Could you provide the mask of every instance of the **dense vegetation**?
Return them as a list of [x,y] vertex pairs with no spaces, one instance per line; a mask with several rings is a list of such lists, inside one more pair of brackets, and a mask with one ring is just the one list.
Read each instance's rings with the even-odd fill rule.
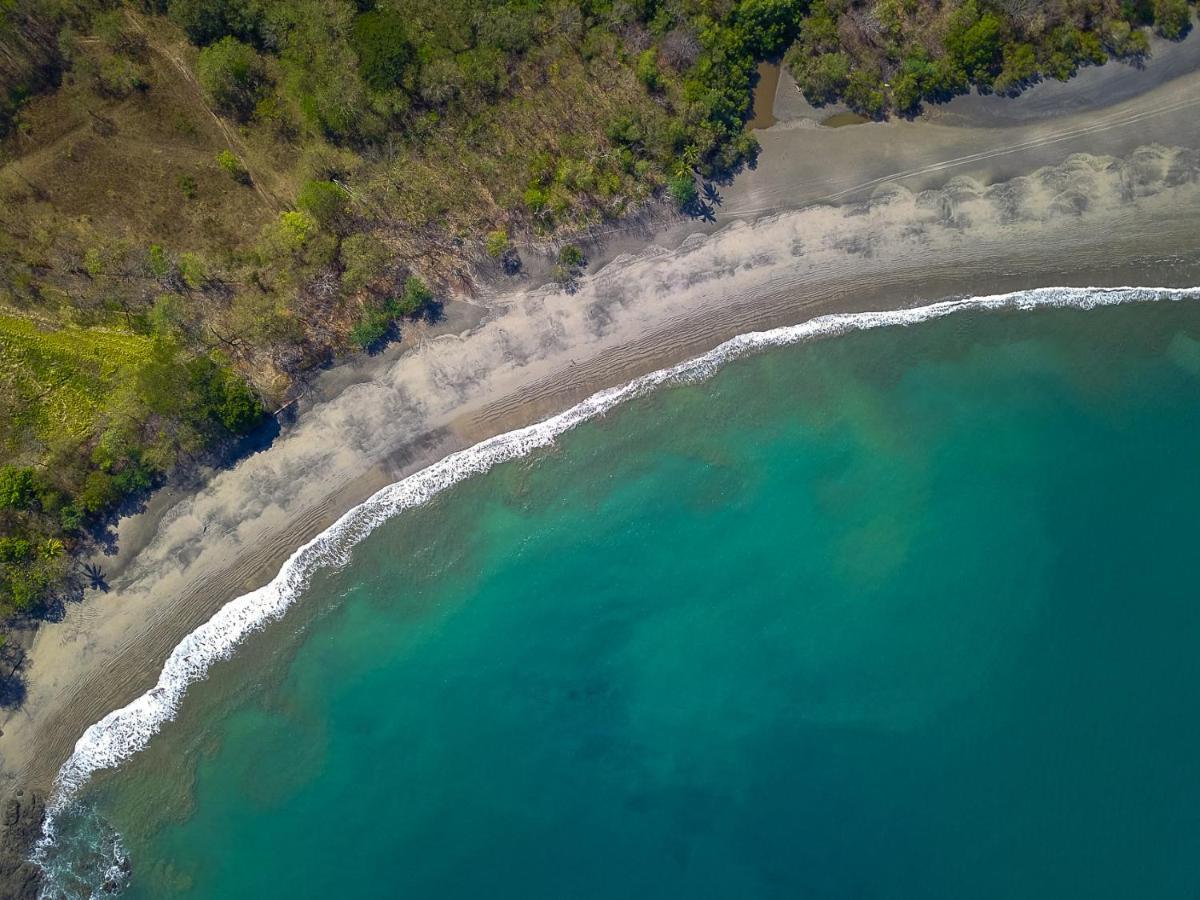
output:
[[[693,178],[727,172],[753,156],[757,145],[744,129],[756,59],[785,50],[801,7],[790,0],[747,0],[717,4],[647,0],[358,0],[0,0],[3,160],[0,184],[0,332],[5,361],[0,376],[0,611],[34,611],[63,580],[70,558],[126,499],[138,497],[178,466],[255,428],[265,408],[284,402],[306,374],[340,349],[371,351],[399,335],[402,324],[437,310],[436,290],[468,284],[472,265],[512,273],[522,266],[517,249],[619,217],[667,189],[681,206],[696,203]],[[585,263],[581,251],[564,245],[554,274],[569,286]]]
[[1015,94],[1041,78],[1069,79],[1081,66],[1101,64],[1110,58],[1138,59],[1150,50],[1145,26],[1172,40],[1184,36],[1191,23],[1188,0],[961,0],[949,3],[926,0],[878,0],[868,3],[845,0],[811,0],[798,28],[797,39],[786,55],[786,63],[809,100],[817,105],[840,100],[859,113],[876,118],[891,110],[905,114],[917,113],[924,101],[942,101],[975,87],[1002,94]]
[[1145,24],[1179,37],[1190,22],[1185,0],[943,0],[96,0],[0,0],[0,613],[36,611],[64,582],[72,557],[125,501],[142,495],[179,465],[234,445],[335,352],[373,351],[437,309],[440,292],[467,287],[480,270],[512,274],[521,268],[520,248],[539,244],[569,290],[587,261],[568,237],[636,210],[658,195],[688,212],[698,208],[697,178],[721,177],[754,158],[758,145],[745,128],[757,62],[785,58],[812,101],[843,100],[868,114],[908,110],[975,85],[1010,92],[1042,76],[1066,77],[1083,64],[1146,52]]

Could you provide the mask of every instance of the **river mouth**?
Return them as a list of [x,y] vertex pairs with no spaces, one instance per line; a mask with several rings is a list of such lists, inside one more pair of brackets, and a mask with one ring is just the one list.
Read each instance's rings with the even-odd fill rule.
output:
[[774,113],[775,100],[781,73],[781,64],[764,62],[757,65],[757,80],[754,88],[752,102],[753,113],[747,127],[752,130],[762,130],[770,127],[778,121]]

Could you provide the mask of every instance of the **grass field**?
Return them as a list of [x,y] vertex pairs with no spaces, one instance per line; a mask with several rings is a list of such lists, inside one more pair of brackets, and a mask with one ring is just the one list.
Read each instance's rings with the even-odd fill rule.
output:
[[126,332],[72,326],[47,328],[32,320],[11,315],[0,315],[0,426],[6,459],[40,456],[41,448],[86,442],[95,431],[121,385],[128,384],[150,357],[151,339]]

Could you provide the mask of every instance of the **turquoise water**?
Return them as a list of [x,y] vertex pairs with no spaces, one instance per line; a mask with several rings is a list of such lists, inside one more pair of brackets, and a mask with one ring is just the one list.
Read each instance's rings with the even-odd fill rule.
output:
[[1195,568],[1200,485],[1200,314],[1191,303],[1092,310],[965,314],[911,328],[862,333],[733,362],[708,382],[663,390],[573,431],[536,459],[506,464],[383,526],[356,550],[350,567],[317,580],[300,606],[190,693],[182,716],[126,767],[99,779],[84,800],[121,833],[134,867],[127,897],[523,897],[1195,897],[1200,889],[1200,619]]

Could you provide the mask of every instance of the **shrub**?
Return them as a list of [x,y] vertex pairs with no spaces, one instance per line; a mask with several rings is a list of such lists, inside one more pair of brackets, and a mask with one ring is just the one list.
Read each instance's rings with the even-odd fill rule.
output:
[[661,74],[658,67],[656,51],[652,48],[643,52],[638,56],[635,70],[637,78],[649,91],[658,91],[662,84]]
[[65,532],[70,533],[76,532],[83,528],[85,520],[85,512],[77,503],[67,503],[59,512],[58,520],[60,528]]
[[1078,56],[1080,63],[1095,65],[1102,65],[1107,59],[1107,55],[1100,38],[1096,33],[1088,31],[1081,33],[1079,43]]
[[148,251],[147,258],[149,269],[154,278],[163,279],[170,271],[170,260],[164,248],[160,245],[152,244]]
[[433,294],[426,284],[417,276],[410,276],[406,281],[403,293],[400,297],[392,300],[390,306],[390,311],[397,316],[414,316],[424,311],[433,303]]
[[310,180],[304,184],[297,199],[297,205],[302,211],[308,213],[320,226],[329,227],[338,224],[341,219],[349,200],[349,195],[346,190],[333,181]]
[[393,9],[380,9],[362,13],[355,18],[351,32],[351,43],[357,55],[360,75],[365,83],[375,91],[384,91],[401,86],[416,61],[416,51],[409,37],[405,17]]
[[155,301],[147,317],[151,332],[159,337],[171,338],[183,332],[186,320],[186,311],[182,300],[177,294],[162,294]]
[[829,8],[829,4],[814,4],[810,14],[801,21],[799,29],[799,43],[812,52],[832,52],[840,47],[840,39],[834,11]]
[[227,430],[234,434],[241,434],[249,432],[261,421],[264,411],[258,398],[244,381],[227,372],[223,380],[219,400],[214,406],[216,417]]
[[668,193],[675,205],[682,211],[687,211],[695,205],[698,199],[698,190],[693,177],[690,173],[679,173],[668,179]]
[[219,166],[230,175],[233,180],[244,185],[250,183],[250,175],[240,159],[227,148],[217,153],[216,160]]
[[185,32],[192,43],[203,46],[214,42],[228,35],[238,36],[246,40],[256,40],[261,15],[260,5],[252,0],[168,0],[167,13]]
[[445,107],[452,103],[461,95],[464,82],[463,74],[453,57],[444,56],[433,60],[420,72],[420,97],[432,107]]
[[392,317],[387,310],[374,306],[364,311],[360,319],[352,328],[349,335],[351,342],[361,350],[365,352],[370,352],[382,344],[391,333],[393,326]]
[[737,7],[735,23],[739,31],[749,43],[749,51],[758,58],[772,57],[783,51],[796,36],[797,25],[807,4],[797,0],[741,0]]
[[177,183],[182,193],[186,199],[191,200],[195,199],[198,194],[198,188],[197,183],[194,177],[187,174],[178,176]]
[[1050,51],[1048,68],[1054,77],[1064,79],[1073,76],[1080,64],[1101,64],[1108,58],[1101,41],[1096,33],[1083,31],[1070,25],[1061,25],[1051,32],[1048,45]]
[[0,509],[29,510],[37,497],[37,479],[33,468],[5,465],[0,468]]
[[910,72],[901,71],[893,80],[891,86],[891,92],[892,104],[897,111],[904,115],[915,114],[919,111],[923,93],[922,85],[918,76]]
[[83,262],[83,266],[89,277],[93,278],[97,278],[103,275],[105,270],[105,265],[102,253],[98,248],[92,247],[85,251]]
[[851,75],[844,92],[845,102],[854,110],[873,119],[883,114],[885,101],[882,87],[882,81],[878,75],[862,70],[856,70]]
[[77,504],[82,511],[90,516],[103,512],[113,505],[120,498],[111,475],[101,470],[93,470],[86,478],[82,489],[77,498]]
[[278,221],[273,228],[268,226],[270,243],[278,244],[281,249],[288,252],[297,252],[305,246],[317,229],[317,221],[305,211],[287,211],[281,214]]
[[7,537],[0,537],[0,564],[20,563],[30,558],[33,552],[33,546],[28,539],[20,537]]
[[554,267],[553,274],[554,280],[563,286],[569,293],[574,294],[580,280],[580,272],[588,262],[587,258],[583,256],[583,251],[573,244],[566,244],[558,253],[558,262]]
[[102,96],[117,99],[124,99],[136,91],[145,90],[148,86],[141,67],[135,62],[123,56],[104,54],[93,64],[86,67],[90,72],[92,84],[96,92]]
[[564,268],[569,269],[576,270],[585,265],[586,259],[581,249],[577,246],[573,244],[566,244],[560,250],[558,256],[558,264]]
[[967,90],[969,85],[966,73],[950,56],[939,59],[934,62],[930,78],[926,85],[926,95],[933,99],[944,100]]
[[789,65],[800,88],[809,102],[816,106],[820,106],[836,101],[848,85],[851,68],[851,59],[845,52],[837,51],[810,57],[802,54],[789,54]]
[[343,266],[342,281],[343,287],[347,290],[353,292],[364,288],[384,271],[391,256],[387,245],[370,233],[357,233],[346,238],[338,249]]
[[193,290],[199,290],[208,280],[208,271],[203,259],[196,253],[187,252],[180,255],[179,260],[179,269],[180,275],[186,286]]
[[1103,36],[1104,44],[1113,55],[1119,57],[1136,57],[1144,55],[1149,52],[1149,43],[1145,32],[1124,19],[1114,18],[1105,22],[1103,26]]
[[1171,40],[1176,40],[1183,36],[1190,26],[1190,15],[1187,0],[1153,0],[1153,12],[1156,29],[1160,35]]
[[547,205],[549,198],[545,190],[537,186],[530,186],[524,193],[524,202],[526,206],[531,212],[536,213],[542,212]]
[[102,45],[114,53],[136,60],[143,60],[147,57],[148,45],[146,39],[142,33],[130,27],[129,21],[121,10],[115,9],[108,12],[99,13],[92,18],[91,25],[92,31]]
[[225,37],[201,51],[197,69],[200,83],[211,100],[222,111],[241,121],[248,121],[265,86],[266,74],[262,62],[254,49],[232,37]]
[[1134,30],[1130,35],[1125,45],[1124,51],[1124,55],[1135,57],[1143,57],[1148,55],[1150,51],[1150,47],[1149,40],[1145,32],[1140,30]]
[[189,405],[188,418],[198,425],[216,424],[232,434],[239,435],[249,432],[261,421],[264,413],[261,403],[248,385],[225,364],[222,357],[200,356],[187,363],[187,378],[191,396]]
[[474,18],[474,26],[477,43],[481,46],[493,48],[512,54],[523,53],[531,44],[535,33],[534,10],[525,5],[517,6],[502,4],[478,10]]
[[1052,31],[1046,45],[1046,54],[1043,60],[1043,69],[1047,76],[1063,81],[1072,77],[1077,72],[1080,46],[1078,29],[1063,24]]
[[509,248],[509,237],[506,230],[502,229],[497,229],[488,233],[486,237],[486,248],[488,255],[497,260],[501,258]]
[[969,77],[979,80],[989,81],[1001,50],[1003,24],[997,16],[990,12],[979,14],[974,0],[969,0],[959,11],[945,41],[948,53]]
[[0,595],[4,596],[10,607],[20,612],[29,612],[35,609],[49,594],[63,574],[63,566],[60,561],[30,560],[17,566],[10,567],[0,582]]
[[629,115],[621,115],[610,122],[606,129],[606,134],[609,140],[618,145],[629,148],[637,148],[645,143],[647,137],[645,128],[640,119]]
[[476,49],[460,54],[457,61],[461,74],[463,90],[476,102],[485,102],[500,95],[508,87],[508,72],[502,55],[497,51],[486,49]]
[[992,84],[996,93],[1009,93],[1018,90],[1038,77],[1039,73],[1035,49],[1030,43],[1010,43],[1004,47],[1002,68]]
[[111,482],[119,498],[143,493],[152,487],[156,473],[153,468],[144,463],[139,452],[133,451],[113,474]]

